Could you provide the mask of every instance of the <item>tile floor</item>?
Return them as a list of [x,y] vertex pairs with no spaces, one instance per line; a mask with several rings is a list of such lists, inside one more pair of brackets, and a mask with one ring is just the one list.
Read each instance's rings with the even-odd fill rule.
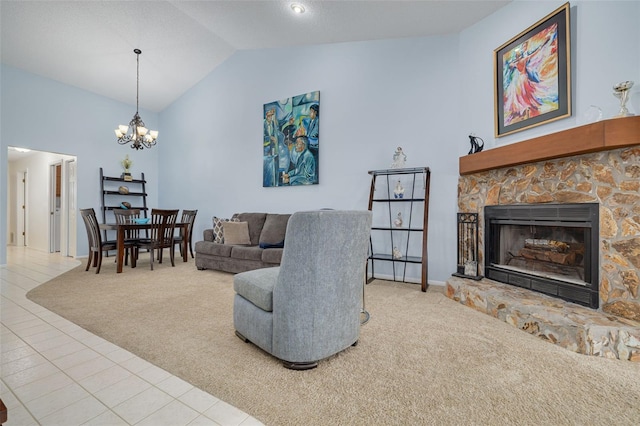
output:
[[52,312],[26,299],[25,294],[31,289],[80,264],[78,260],[19,247],[7,246],[7,265],[0,267],[1,289],[0,317],[1,321],[0,336],[1,359],[0,374],[0,397],[8,409],[8,421],[5,426],[57,425],[62,426],[85,425],[197,426],[202,425],[262,425],[259,421],[245,413],[123,349],[85,330]]

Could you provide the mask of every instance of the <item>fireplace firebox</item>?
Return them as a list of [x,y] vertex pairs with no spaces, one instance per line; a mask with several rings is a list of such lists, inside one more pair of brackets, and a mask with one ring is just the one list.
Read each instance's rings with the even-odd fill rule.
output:
[[485,233],[485,276],[493,280],[533,290],[596,309],[599,305],[599,207],[597,203],[583,203],[579,204],[551,204],[486,206],[484,211]]

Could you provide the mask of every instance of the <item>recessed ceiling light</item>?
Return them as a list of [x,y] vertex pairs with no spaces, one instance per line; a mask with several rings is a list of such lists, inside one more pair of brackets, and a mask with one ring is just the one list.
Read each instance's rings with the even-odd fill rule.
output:
[[293,3],[292,5],[291,3],[291,8],[295,13],[300,14],[304,13],[305,11],[305,9],[303,5],[298,3]]

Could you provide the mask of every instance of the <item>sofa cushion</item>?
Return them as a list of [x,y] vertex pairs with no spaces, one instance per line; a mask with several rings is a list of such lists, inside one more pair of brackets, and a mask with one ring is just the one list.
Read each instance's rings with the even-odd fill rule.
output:
[[267,214],[265,213],[240,213],[233,216],[237,217],[241,221],[248,222],[250,241],[251,239],[251,245],[258,245],[261,232],[265,222]]
[[262,262],[270,264],[280,264],[281,262],[283,250],[282,248],[267,248],[262,251]]
[[230,221],[228,222],[224,222],[223,225],[224,243],[232,245],[249,245],[250,243],[248,223],[246,222],[234,222]]
[[279,267],[258,269],[241,273],[234,275],[234,289],[236,293],[249,301],[264,311],[273,312],[273,289],[279,273]]
[[284,244],[286,229],[290,214],[267,214],[265,222],[260,235],[259,242],[260,247],[265,248],[280,248],[284,247]]
[[225,257],[230,257],[232,249],[232,246],[204,241],[198,241],[195,245],[195,249],[196,253]]
[[257,246],[233,246],[231,253],[231,257],[235,259],[251,260],[262,261],[262,252],[264,251]]
[[233,218],[227,219],[223,218],[219,218],[215,216],[213,218],[213,242],[220,243],[220,244],[224,243],[223,227],[223,223],[231,221],[238,222],[239,220],[235,215],[231,217]]

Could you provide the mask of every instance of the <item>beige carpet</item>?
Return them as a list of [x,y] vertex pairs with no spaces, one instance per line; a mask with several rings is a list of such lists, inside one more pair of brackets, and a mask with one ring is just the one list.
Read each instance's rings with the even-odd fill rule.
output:
[[321,362],[317,369],[301,372],[286,370],[277,360],[235,337],[232,320],[232,275],[213,271],[197,271],[192,260],[186,264],[179,261],[174,269],[164,263],[151,272],[143,258],[137,267],[116,275],[114,264],[106,260],[99,275],[77,268],[29,292],[27,297],[94,333],[173,373],[270,425],[406,425],[429,424],[579,424],[634,425],[640,423],[640,364],[578,355],[538,339],[503,322],[453,302],[437,291],[422,293],[417,285],[375,281],[367,286],[366,304],[372,318],[362,329],[359,345]]

